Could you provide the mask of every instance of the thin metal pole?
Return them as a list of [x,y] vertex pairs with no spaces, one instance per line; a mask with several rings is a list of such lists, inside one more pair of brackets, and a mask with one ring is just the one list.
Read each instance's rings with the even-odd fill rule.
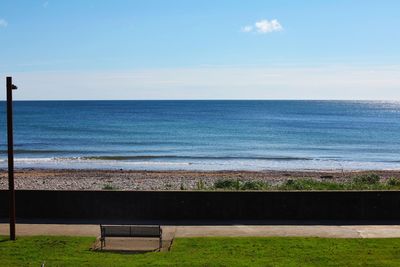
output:
[[14,87],[12,83],[12,77],[6,77],[7,99],[7,126],[8,148],[8,167],[9,189],[9,219],[10,224],[9,228],[10,232],[10,240],[16,240],[15,227],[16,220],[15,203],[15,199],[14,176],[14,161],[13,138],[13,116],[12,95],[12,91]]

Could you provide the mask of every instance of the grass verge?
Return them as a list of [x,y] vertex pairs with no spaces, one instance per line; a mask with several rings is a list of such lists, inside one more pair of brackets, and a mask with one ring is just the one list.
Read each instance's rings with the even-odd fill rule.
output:
[[392,177],[388,179],[382,179],[377,175],[372,173],[352,177],[350,180],[342,182],[323,180],[318,180],[307,178],[290,179],[280,184],[275,185],[271,185],[263,181],[247,181],[224,179],[219,180],[215,182],[211,190],[400,190],[400,178]]
[[400,266],[400,239],[343,239],[321,238],[300,238],[278,237],[270,238],[252,237],[230,238],[226,237],[200,238],[182,238],[176,239],[170,252],[138,254],[122,254],[99,252],[94,252],[89,249],[95,238],[87,237],[62,237],[37,236],[33,237],[19,237],[17,241],[13,242],[0,237],[0,266],[40,266],[44,261],[46,266]]

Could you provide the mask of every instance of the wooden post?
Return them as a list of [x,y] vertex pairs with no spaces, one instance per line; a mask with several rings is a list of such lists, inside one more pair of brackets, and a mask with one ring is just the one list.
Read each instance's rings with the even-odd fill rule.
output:
[[13,138],[13,117],[12,94],[12,90],[18,88],[12,84],[12,77],[6,77],[7,101],[7,127],[8,149],[8,161],[9,195],[9,220],[10,224],[9,228],[10,232],[10,240],[16,240],[15,227],[16,220],[15,203],[15,199],[14,176],[14,161]]

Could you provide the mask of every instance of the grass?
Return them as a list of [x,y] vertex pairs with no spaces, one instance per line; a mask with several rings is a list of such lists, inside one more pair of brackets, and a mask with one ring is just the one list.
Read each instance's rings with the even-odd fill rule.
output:
[[387,184],[390,186],[396,186],[400,187],[400,179],[394,177],[390,177],[387,181]]
[[90,251],[90,247],[94,241],[94,238],[86,237],[61,237],[38,236],[34,237],[20,237],[14,242],[0,237],[0,266],[40,266],[44,261],[46,266],[400,266],[400,239],[344,239],[285,237],[266,238],[258,237],[252,237],[230,238],[226,237],[200,238],[182,238],[176,239],[170,252],[138,254],[122,254]]
[[281,184],[275,185],[271,185],[266,182],[260,181],[244,181],[228,179],[224,179],[216,181],[211,189],[216,190],[400,190],[400,179],[395,177],[383,180],[376,174],[371,173],[369,174],[364,174],[352,177],[351,179],[345,182],[341,182],[318,180],[307,178],[290,179]]
[[267,183],[260,181],[246,181],[234,180],[222,179],[224,180],[219,180],[214,183],[214,189],[235,190],[265,190],[269,188],[269,186]]
[[104,190],[116,190],[119,189],[111,184],[104,184],[102,188]]
[[380,181],[380,177],[376,174],[372,173],[368,173],[370,174],[366,174],[353,177],[353,182],[357,184],[371,184],[369,185],[378,184]]

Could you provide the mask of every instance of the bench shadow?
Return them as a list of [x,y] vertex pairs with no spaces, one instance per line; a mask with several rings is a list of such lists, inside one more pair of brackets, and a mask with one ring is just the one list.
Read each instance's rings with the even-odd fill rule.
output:
[[[121,248],[121,239],[119,239],[119,244],[118,248],[112,248],[113,246],[113,241],[108,241],[109,245],[105,247],[102,248],[100,238],[98,237],[94,243],[92,245],[90,249],[91,251],[101,253],[106,253],[127,254],[142,254],[156,252],[169,251],[169,247],[172,242],[168,243],[167,247],[165,242],[161,248],[162,249],[158,248],[138,249],[139,248],[136,248],[141,246],[141,242],[143,243],[150,240],[142,239],[137,244],[138,240],[136,239],[130,238],[126,238],[124,242],[126,241],[127,243],[127,247],[131,246],[131,249],[127,248]],[[133,241],[136,240],[136,242],[135,246],[129,245],[129,243]]]
[[158,251],[138,251],[132,250],[134,251],[120,250],[106,250],[102,249],[104,250],[91,250],[96,253],[119,254],[132,255],[143,254],[157,252],[161,252],[157,250]]

